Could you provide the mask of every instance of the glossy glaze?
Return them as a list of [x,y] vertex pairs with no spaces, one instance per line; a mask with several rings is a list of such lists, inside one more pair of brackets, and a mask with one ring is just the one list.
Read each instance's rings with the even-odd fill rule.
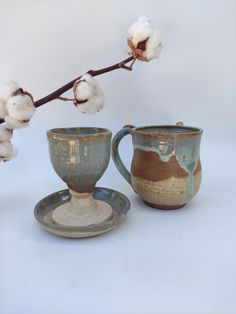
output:
[[62,226],[54,222],[52,218],[52,213],[57,207],[67,203],[71,201],[71,196],[69,190],[65,190],[59,191],[47,196],[40,201],[38,203],[35,207],[34,212],[35,217],[45,230],[49,232],[58,236],[72,238],[80,238],[91,237],[99,235],[107,232],[112,230],[120,225],[124,219],[130,207],[130,203],[127,197],[121,193],[114,190],[101,187],[96,187],[93,193],[94,199],[105,202],[110,205],[113,209],[113,213],[112,218],[100,224],[83,227],[68,227]]
[[86,127],[87,128],[68,128],[54,129],[47,132],[48,138],[50,156],[51,162],[56,172],[69,188],[71,196],[70,202],[61,205],[54,209],[52,216],[52,220],[56,223],[64,227],[79,227],[99,224],[111,218],[113,209],[110,205],[103,201],[98,201],[93,198],[92,193],[94,191],[96,183],[104,173],[108,165],[110,157],[110,152],[111,132],[106,129]]
[[65,181],[70,189],[80,193],[93,192],[96,183],[105,171],[108,165],[110,157],[110,150],[111,132],[105,129],[97,128],[64,128],[62,129],[54,129],[47,132],[49,146],[50,158],[55,171],[63,181]]
[[[201,180],[201,166],[199,153],[202,130],[197,128],[178,126],[149,126],[151,127],[131,128],[125,128],[116,135],[113,140],[113,159],[118,169],[125,178],[131,184],[135,191],[148,205],[159,208],[178,208],[185,205],[189,201],[190,201],[197,192],[199,188]],[[134,155],[132,160],[131,175],[124,166],[118,154],[118,145],[123,136],[130,133],[132,136]]]

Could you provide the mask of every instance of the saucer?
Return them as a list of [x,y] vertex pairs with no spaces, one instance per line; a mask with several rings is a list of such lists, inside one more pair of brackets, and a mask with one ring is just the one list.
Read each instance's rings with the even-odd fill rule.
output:
[[56,208],[60,205],[70,201],[71,197],[68,189],[56,192],[47,196],[38,202],[34,209],[34,213],[35,217],[40,224],[49,232],[55,235],[68,238],[80,238],[91,237],[99,235],[107,232],[119,226],[124,219],[130,207],[130,203],[127,197],[121,193],[117,191],[111,189],[100,187],[96,187],[93,193],[93,197],[97,200],[104,201],[111,206],[113,211],[110,219],[104,221],[104,222],[83,227],[66,227],[56,223],[52,218],[52,214],[55,208]]

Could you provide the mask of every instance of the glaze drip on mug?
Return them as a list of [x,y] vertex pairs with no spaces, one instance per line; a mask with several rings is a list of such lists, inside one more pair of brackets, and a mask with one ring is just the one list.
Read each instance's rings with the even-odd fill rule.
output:
[[194,195],[195,194],[194,189],[194,173],[197,168],[199,157],[200,138],[199,137],[195,137],[190,140],[178,143],[178,144],[176,148],[176,158],[181,168],[183,168],[188,174],[188,192],[183,201],[185,203],[189,201]]
[[149,146],[137,144],[134,143],[134,150],[138,149],[147,152],[152,152],[158,154],[161,161],[166,163],[169,162],[172,156],[175,156],[179,166],[188,174],[188,187],[187,191],[188,191],[187,195],[183,197],[183,203],[187,202],[193,197],[195,193],[194,188],[194,173],[197,168],[199,157],[200,137],[195,137],[188,140],[180,141],[175,141],[174,143],[170,143],[163,141],[155,141],[154,146]]
[[[202,130],[194,127],[176,126],[167,125],[161,126],[134,127],[127,125],[114,136],[113,143],[113,159],[118,169],[123,176],[132,186],[135,192],[150,206],[163,209],[171,209],[180,208],[190,201],[197,192],[200,186],[201,178],[201,166],[199,154],[200,141]],[[125,167],[120,157],[118,149],[119,143],[123,137],[131,133],[134,151],[131,167],[131,174]]]
[[159,147],[152,147],[144,146],[136,144],[134,144],[134,149],[139,149],[148,152],[153,152],[158,154],[160,158],[163,162],[168,162],[172,156],[175,156],[175,151],[170,152],[172,153],[167,153],[167,150],[162,148],[162,145],[164,144],[160,144]]

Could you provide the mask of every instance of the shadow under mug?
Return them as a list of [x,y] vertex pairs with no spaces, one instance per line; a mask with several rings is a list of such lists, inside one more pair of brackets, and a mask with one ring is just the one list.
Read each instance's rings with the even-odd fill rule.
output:
[[[112,155],[114,163],[121,174],[132,187],[135,191],[148,206],[161,209],[175,209],[183,207],[192,199],[199,189],[202,175],[200,159],[200,142],[202,133],[202,129],[185,126],[180,122],[175,125],[136,127],[128,125],[123,127],[114,137],[112,143]],[[127,170],[122,161],[119,154],[119,144],[123,137],[131,133],[134,152],[131,167],[131,173]]]

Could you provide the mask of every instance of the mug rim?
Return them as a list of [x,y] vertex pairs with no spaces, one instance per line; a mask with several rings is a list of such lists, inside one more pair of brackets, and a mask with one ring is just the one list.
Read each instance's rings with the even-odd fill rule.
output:
[[[136,127],[132,129],[132,133],[136,133],[141,134],[147,136],[157,137],[162,136],[169,136],[173,137],[178,136],[185,136],[200,135],[203,133],[203,129],[196,127],[181,125],[149,125],[151,126],[146,126]],[[184,132],[179,132],[171,133],[173,132],[161,133],[150,133],[143,131],[146,129],[162,129],[160,128],[173,129],[183,129],[186,131]]]
[[[65,137],[91,137],[103,135],[111,135],[112,133],[111,131],[105,128],[95,127],[66,127],[64,128],[54,128],[47,131],[47,135],[50,136],[50,135],[54,136]],[[78,131],[76,130],[87,131],[85,130],[90,130],[90,131],[94,130],[94,132],[89,132],[73,133],[73,131]]]

